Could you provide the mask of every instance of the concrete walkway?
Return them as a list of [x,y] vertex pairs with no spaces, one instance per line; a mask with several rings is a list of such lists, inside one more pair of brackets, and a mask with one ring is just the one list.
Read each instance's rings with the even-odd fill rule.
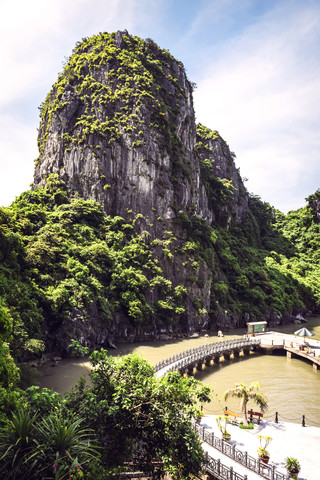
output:
[[[260,425],[255,425],[254,430],[245,430],[241,429],[236,425],[228,424],[227,430],[231,433],[231,444],[234,444],[236,448],[243,451],[247,451],[250,456],[257,457],[257,450],[259,446],[259,442],[258,435],[269,436],[273,439],[268,447],[270,454],[270,460],[269,465],[274,464],[278,472],[286,473],[285,464],[286,456],[297,458],[301,466],[301,470],[298,476],[299,480],[320,480],[320,455],[319,451],[320,443],[320,428],[311,426],[303,427],[297,424],[281,422],[278,423],[262,421]],[[219,459],[228,467],[232,466],[234,471],[242,475],[247,475],[248,480],[261,479],[262,477],[234,461],[209,445],[204,443],[202,447],[214,458]],[[216,416],[211,415],[202,417],[200,425],[217,435],[221,437],[216,420]]]
[[315,370],[320,369],[320,342],[317,340],[313,340],[312,337],[302,337],[291,334],[286,334],[275,332],[267,332],[267,333],[255,335],[261,342],[261,346],[265,351],[267,353],[271,353],[274,349],[281,348],[285,349],[287,353],[287,356],[292,356],[308,360]]
[[320,341],[315,340],[311,337],[302,337],[292,334],[287,334],[276,332],[271,331],[261,334],[256,334],[255,337],[261,340],[261,345],[283,345],[283,341],[287,347],[292,344],[294,348],[298,350],[303,345],[305,341],[309,344],[310,348],[310,353],[316,356],[320,355]]

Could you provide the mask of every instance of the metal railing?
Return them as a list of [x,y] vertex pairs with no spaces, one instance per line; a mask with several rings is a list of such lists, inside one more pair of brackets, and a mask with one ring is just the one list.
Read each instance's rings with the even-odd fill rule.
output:
[[166,368],[165,372],[180,370],[187,367],[200,360],[210,357],[221,356],[225,353],[231,353],[234,351],[240,351],[246,348],[253,348],[261,344],[261,340],[257,338],[244,338],[242,339],[235,339],[203,345],[192,349],[181,352],[178,354],[158,362],[154,367],[156,372]]
[[[237,449],[235,445],[228,442],[218,437],[212,432],[197,424],[194,425],[195,430],[203,441],[207,443],[222,453],[235,461],[266,479],[271,480],[287,480],[290,478],[289,474],[284,474],[276,470],[274,465],[263,464],[260,460],[249,455],[248,452]],[[241,480],[247,477],[243,476],[233,471],[232,467],[228,468],[222,465],[220,461],[213,459],[207,454],[206,459],[205,467],[209,472],[221,476],[218,478],[229,480]]]
[[248,480],[247,475],[242,476],[242,475],[234,471],[232,467],[228,467],[222,463],[221,463],[220,459],[215,459],[206,454],[204,467],[207,472],[211,474],[216,478],[220,480]]

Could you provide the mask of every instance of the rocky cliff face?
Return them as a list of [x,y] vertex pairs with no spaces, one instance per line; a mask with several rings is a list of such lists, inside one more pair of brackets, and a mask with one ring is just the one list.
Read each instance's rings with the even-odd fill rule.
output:
[[[151,40],[144,41],[125,32],[111,34],[100,34],[95,37],[83,40],[75,49],[58,80],[41,107],[41,122],[38,141],[40,154],[35,168],[34,187],[43,186],[49,174],[56,173],[65,182],[70,193],[98,201],[108,215],[119,215],[129,220],[135,219],[135,228],[150,242],[164,274],[174,285],[185,284],[188,292],[184,314],[179,316],[169,330],[157,325],[134,329],[132,337],[147,335],[156,331],[165,333],[180,332],[190,333],[210,326],[209,315],[213,276],[214,258],[207,258],[192,245],[188,245],[191,230],[200,234],[215,221],[228,228],[233,223],[240,222],[247,209],[248,197],[228,146],[218,134],[200,125],[196,127],[192,96],[192,87],[186,76],[183,66],[166,51],[161,49]],[[112,338],[126,337],[130,326],[125,318],[115,315]],[[235,326],[240,320],[229,317],[230,326]],[[218,315],[222,323],[224,314],[219,310]]]
[[[177,210],[188,211],[212,222],[215,210],[208,203],[208,192],[201,180],[199,158],[196,147],[196,130],[191,87],[182,65],[167,52],[160,49],[151,41],[145,42],[124,32],[109,35],[104,34],[85,41],[76,48],[59,80],[54,86],[42,108],[42,121],[39,133],[40,156],[35,170],[34,186],[41,185],[49,173],[57,173],[67,184],[70,191],[79,193],[82,197],[93,199],[101,203],[108,214],[128,217],[128,210],[142,214],[153,224],[159,216],[165,220],[174,218]],[[234,204],[239,218],[247,206],[245,198],[238,202],[238,192],[244,189],[227,146],[216,133],[212,138],[205,139],[207,152],[212,161],[211,176],[231,181],[237,195]],[[155,234],[156,227],[150,230]]]

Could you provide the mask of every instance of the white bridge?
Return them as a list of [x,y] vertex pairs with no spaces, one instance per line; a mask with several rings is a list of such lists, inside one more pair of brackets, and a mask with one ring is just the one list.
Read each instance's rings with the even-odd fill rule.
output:
[[155,365],[155,370],[160,377],[171,371],[179,371],[183,374],[193,375],[194,369],[201,371],[205,365],[210,366],[214,363],[219,363],[220,359],[222,356],[226,359],[230,359],[231,355],[238,357],[242,351],[243,354],[249,354],[251,350],[256,349],[261,343],[261,339],[250,337],[246,337],[242,339],[235,339],[202,345],[198,347],[185,351],[167,359],[161,361]]
[[314,369],[320,368],[320,342],[309,338],[306,341],[303,337],[275,332],[266,332],[268,333],[256,334],[256,337],[246,336],[230,340],[212,343],[208,343],[192,349],[184,351],[161,361],[155,365],[155,369],[158,375],[162,376],[171,371],[179,371],[183,374],[193,375],[195,368],[199,371],[203,370],[204,366],[210,367],[214,363],[219,363],[222,356],[225,359],[230,359],[232,355],[234,358],[239,356],[241,352],[245,355],[254,350],[258,350],[263,353],[270,354],[278,350],[285,350],[288,357],[299,357],[307,360],[312,364]]
[[[276,351],[285,350],[288,358],[294,356],[307,360],[312,364],[314,369],[320,368],[320,342],[291,335],[274,332],[266,332],[252,337],[247,335],[242,338],[206,344],[180,353],[162,361],[154,366],[158,376],[162,376],[171,371],[178,371],[182,374],[192,375],[195,369],[201,371],[205,366],[209,367],[215,363],[219,363],[221,357],[227,359],[239,357],[240,353],[245,355],[254,350],[267,354],[271,354]],[[233,466],[227,466],[219,459],[207,455],[204,467],[208,476],[215,479],[224,480],[243,480],[263,478],[273,480],[288,480],[289,476],[276,470],[274,465],[262,465],[258,459],[249,456],[246,452],[242,452],[232,445],[220,438],[215,437],[214,434],[195,424],[196,429],[204,443],[204,449],[208,451],[205,444],[210,445],[220,453],[230,464],[230,459]],[[247,470],[250,476],[243,472],[243,467]]]

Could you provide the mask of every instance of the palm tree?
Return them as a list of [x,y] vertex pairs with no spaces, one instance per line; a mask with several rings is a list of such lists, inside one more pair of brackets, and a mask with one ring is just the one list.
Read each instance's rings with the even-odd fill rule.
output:
[[9,480],[21,480],[29,478],[32,467],[31,465],[26,465],[28,457],[36,445],[34,437],[35,431],[35,424],[37,419],[37,415],[32,415],[27,411],[20,408],[17,412],[12,415],[12,419],[6,424],[0,428],[0,477]]
[[267,400],[265,396],[258,391],[260,386],[259,382],[254,382],[247,386],[242,383],[238,383],[233,386],[235,387],[224,392],[223,396],[226,401],[230,397],[235,397],[240,398],[240,410],[243,415],[243,419],[244,425],[248,425],[247,410],[247,403],[251,400],[255,402],[260,408],[263,413],[268,409]]
[[[37,448],[32,457],[34,458],[37,465],[42,466],[48,465],[52,468],[53,464],[55,471],[55,478],[65,478],[68,472],[74,464],[80,462],[85,466],[89,465],[92,460],[99,456],[95,433],[90,429],[82,426],[83,420],[80,418],[73,419],[69,418],[62,418],[62,416],[53,414],[42,420],[37,427],[38,436],[37,443]],[[43,478],[49,472],[42,468]]]
[[99,459],[100,454],[95,433],[90,429],[83,426],[83,420],[79,418],[62,418],[61,412],[57,414],[53,413],[41,420],[37,414],[31,415],[30,411],[20,408],[6,425],[0,428],[0,478],[8,480],[39,480],[45,478],[66,479],[68,475],[75,467],[80,471],[81,465],[87,468],[95,459]]

